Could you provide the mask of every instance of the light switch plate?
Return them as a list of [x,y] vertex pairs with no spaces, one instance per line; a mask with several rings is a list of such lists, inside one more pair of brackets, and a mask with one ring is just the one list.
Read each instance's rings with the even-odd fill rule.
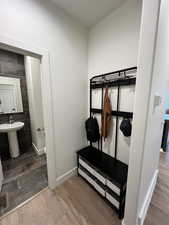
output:
[[162,102],[162,97],[157,93],[155,93],[154,98],[154,106],[153,104],[154,111],[158,105],[159,106]]

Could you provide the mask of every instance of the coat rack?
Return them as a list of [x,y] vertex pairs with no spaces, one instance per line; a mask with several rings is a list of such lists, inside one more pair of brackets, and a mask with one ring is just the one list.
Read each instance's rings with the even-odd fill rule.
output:
[[[90,116],[93,114],[102,114],[104,93],[104,88],[109,87],[117,87],[117,107],[115,111],[113,110],[111,115],[116,117],[116,123],[115,142],[115,154],[114,156],[116,160],[117,158],[117,152],[118,132],[118,127],[119,117],[130,118],[134,117],[132,112],[129,112],[119,111],[120,90],[121,85],[122,86],[126,86],[133,85],[136,83],[136,77],[137,67],[132,67],[130,68],[129,68],[113,72],[107,73],[101,75],[95,76],[90,79]],[[92,108],[92,90],[94,90],[95,89],[101,89],[102,93],[101,102],[101,109],[96,108]],[[101,152],[103,147],[103,141],[101,137]]]

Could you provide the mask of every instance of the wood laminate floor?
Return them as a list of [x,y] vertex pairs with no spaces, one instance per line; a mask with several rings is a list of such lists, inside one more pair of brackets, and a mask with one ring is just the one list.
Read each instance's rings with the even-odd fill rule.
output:
[[169,225],[169,152],[167,153],[161,153],[160,159],[159,170],[159,176],[157,182],[156,188],[153,196],[152,199],[144,225]]
[[117,215],[104,201],[81,177],[74,176],[53,191],[48,189],[43,192],[41,192],[39,196],[34,199],[14,212],[5,217],[0,221],[0,225],[120,225]]
[[[116,214],[92,188],[82,179],[80,177],[74,176],[58,187],[53,191],[48,189],[42,192],[35,198],[20,208],[0,220],[0,225],[120,225],[121,223]],[[162,154],[160,164],[160,171],[157,185],[146,220],[144,225],[169,225],[169,155]]]

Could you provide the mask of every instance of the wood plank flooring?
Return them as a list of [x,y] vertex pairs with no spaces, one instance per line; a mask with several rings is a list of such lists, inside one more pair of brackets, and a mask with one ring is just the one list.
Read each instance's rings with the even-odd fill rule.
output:
[[80,177],[74,176],[63,184],[61,185],[53,191],[48,189],[40,194],[40,195],[25,205],[18,209],[14,212],[5,217],[0,221],[0,225],[111,225],[119,225],[121,224],[116,214],[92,188],[84,181]]
[[144,223],[144,225],[169,225],[169,152],[167,153],[161,153],[160,159],[159,170],[159,175],[156,188],[150,205],[146,219]]
[[[42,192],[34,199],[28,203],[7,216],[0,220],[0,225],[120,225],[121,223],[116,214],[92,188],[84,181],[80,177],[74,176],[67,181],[63,184],[58,187],[53,191],[48,189]],[[169,225],[169,155],[162,154],[160,162],[160,172],[156,189],[144,225]]]

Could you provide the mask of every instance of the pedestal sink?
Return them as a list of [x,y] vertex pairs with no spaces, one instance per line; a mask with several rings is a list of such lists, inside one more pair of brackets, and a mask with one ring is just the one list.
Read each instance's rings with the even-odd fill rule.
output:
[[16,132],[24,127],[24,123],[22,122],[15,122],[11,124],[0,124],[0,133],[4,133],[4,132],[8,133],[9,146],[10,150],[11,157],[14,158],[18,157],[20,153],[19,152],[19,148],[18,143],[17,134]]

